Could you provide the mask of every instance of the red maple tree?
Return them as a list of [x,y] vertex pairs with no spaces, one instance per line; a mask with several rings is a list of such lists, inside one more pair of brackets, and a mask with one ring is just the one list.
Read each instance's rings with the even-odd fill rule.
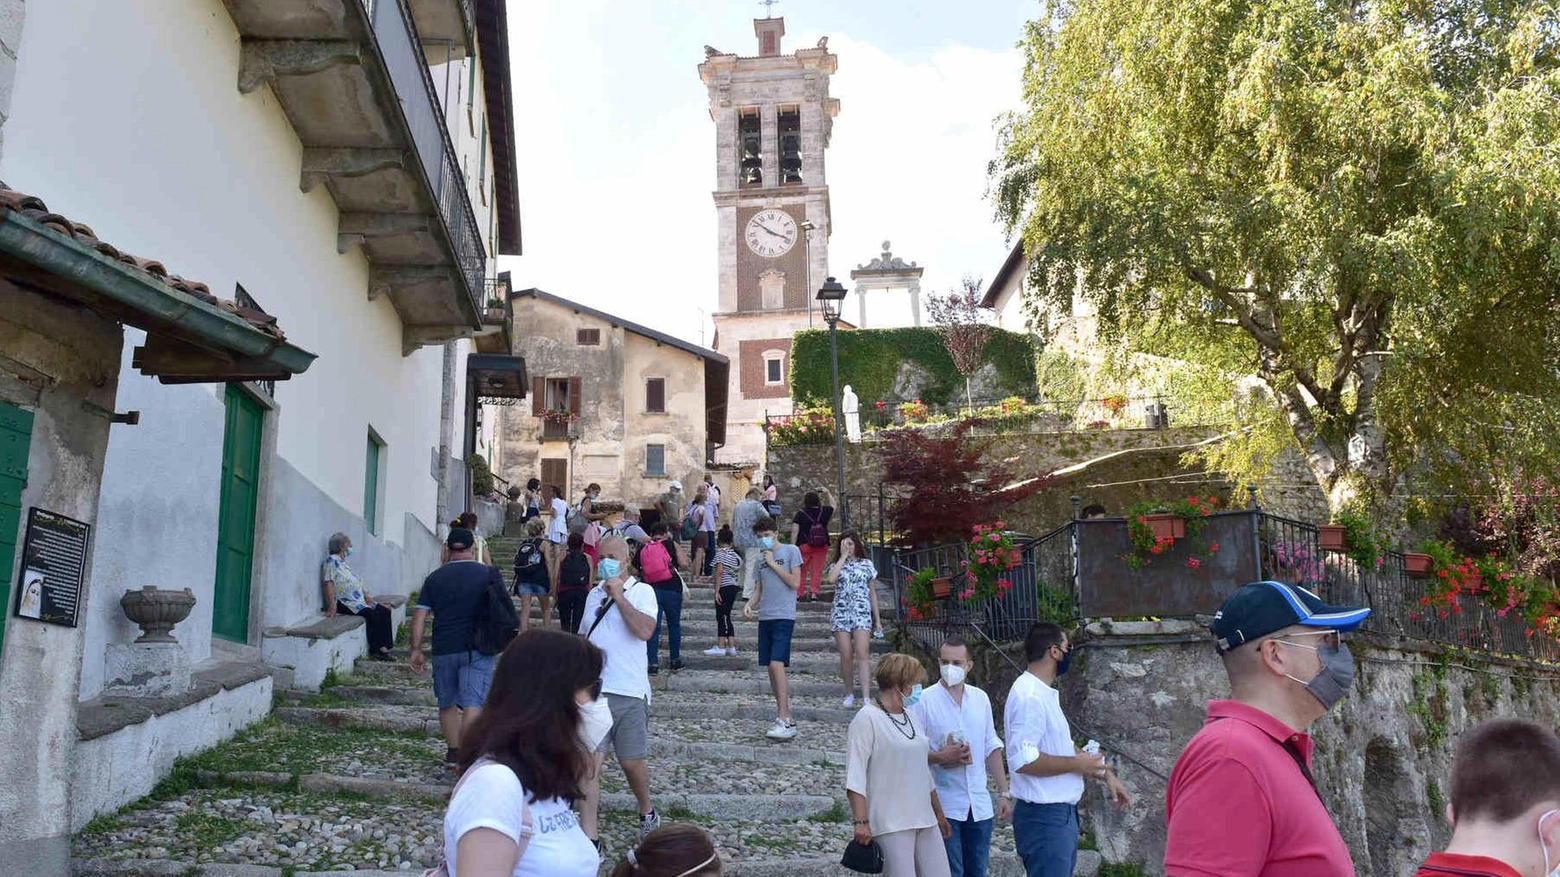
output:
[[897,543],[916,547],[966,540],[975,524],[995,521],[1014,505],[1049,485],[1052,479],[1049,473],[1021,471],[1018,457],[998,458],[988,457],[993,441],[972,439],[968,433],[976,422],[969,418],[946,428],[885,430],[879,449],[886,481],[898,489],[886,512],[899,535]]

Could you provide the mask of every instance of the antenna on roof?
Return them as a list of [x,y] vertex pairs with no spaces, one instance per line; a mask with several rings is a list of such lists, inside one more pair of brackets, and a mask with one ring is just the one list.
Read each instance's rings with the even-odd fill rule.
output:
[[772,9],[773,6],[778,4],[782,0],[759,0],[759,5],[762,5],[766,7],[766,18],[773,18]]

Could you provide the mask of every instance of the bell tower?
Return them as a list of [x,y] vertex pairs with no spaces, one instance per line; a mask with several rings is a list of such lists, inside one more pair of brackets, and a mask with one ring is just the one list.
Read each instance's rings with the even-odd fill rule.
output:
[[782,54],[785,19],[773,17],[754,20],[757,56],[742,56],[706,46],[706,59],[698,68],[708,92],[710,117],[715,124],[715,186],[713,198],[718,220],[719,288],[715,317],[715,349],[732,360],[727,422],[727,443],[716,455],[720,462],[762,462],[764,446],[763,417],[792,413],[789,379],[791,334],[813,323],[813,290],[827,275],[831,222],[825,158],[840,101],[829,96],[829,79],[838,64],[824,37],[813,46]]

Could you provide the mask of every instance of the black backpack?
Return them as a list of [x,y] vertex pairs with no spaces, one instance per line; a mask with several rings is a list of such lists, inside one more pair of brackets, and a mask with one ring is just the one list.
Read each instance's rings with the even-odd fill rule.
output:
[[540,539],[526,539],[519,544],[514,560],[513,565],[517,578],[524,572],[528,572],[543,564],[543,557]]
[[489,568],[492,574],[487,584],[483,601],[474,618],[470,639],[470,647],[483,655],[498,655],[518,633],[520,621],[513,602],[506,590],[501,576],[496,568]]
[[591,586],[589,560],[583,552],[567,554],[560,563],[559,576],[559,590],[567,589],[582,590]]

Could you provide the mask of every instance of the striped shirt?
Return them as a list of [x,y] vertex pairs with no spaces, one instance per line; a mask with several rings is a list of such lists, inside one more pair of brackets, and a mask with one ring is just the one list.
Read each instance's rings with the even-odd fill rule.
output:
[[720,587],[737,586],[737,572],[743,563],[739,554],[732,548],[728,546],[722,546],[717,549],[712,563],[720,569]]

